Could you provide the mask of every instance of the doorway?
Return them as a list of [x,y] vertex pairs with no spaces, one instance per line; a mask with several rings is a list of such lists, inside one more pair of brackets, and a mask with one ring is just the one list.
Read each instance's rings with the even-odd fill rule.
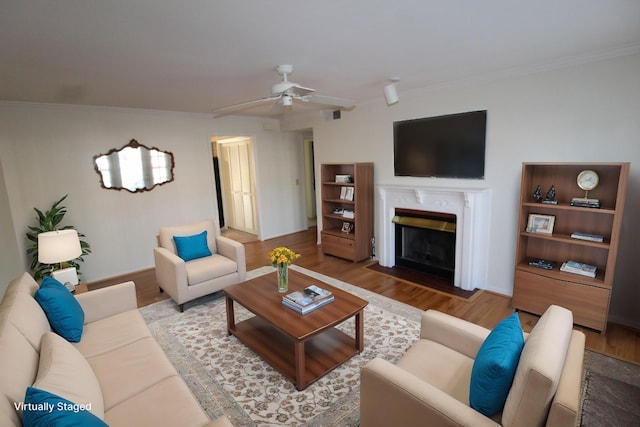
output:
[[214,158],[214,172],[216,172],[216,180],[219,184],[216,189],[221,227],[234,229],[258,236],[259,232],[256,207],[255,180],[255,175],[252,138],[243,136],[233,137],[212,137],[211,141]]

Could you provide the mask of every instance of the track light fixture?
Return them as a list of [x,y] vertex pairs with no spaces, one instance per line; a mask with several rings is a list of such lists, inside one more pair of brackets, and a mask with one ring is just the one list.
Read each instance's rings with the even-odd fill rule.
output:
[[384,86],[384,94],[386,101],[387,105],[390,106],[395,104],[399,101],[399,97],[397,92],[396,83],[401,79],[394,77],[389,79],[390,83]]

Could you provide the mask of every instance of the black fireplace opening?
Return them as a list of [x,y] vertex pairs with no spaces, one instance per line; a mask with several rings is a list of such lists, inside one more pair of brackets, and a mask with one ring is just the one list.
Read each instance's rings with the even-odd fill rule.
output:
[[447,214],[432,212],[403,209],[397,208],[393,220],[395,227],[395,265],[435,275],[453,281],[455,269],[456,223],[456,216],[452,214]]

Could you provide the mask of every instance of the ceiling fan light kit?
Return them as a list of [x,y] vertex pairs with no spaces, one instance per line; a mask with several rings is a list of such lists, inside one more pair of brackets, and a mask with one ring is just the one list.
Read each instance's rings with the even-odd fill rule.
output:
[[317,104],[327,107],[343,109],[349,109],[355,107],[355,101],[348,99],[324,96],[315,94],[315,89],[304,87],[288,80],[288,76],[293,72],[293,66],[286,64],[275,66],[276,72],[282,76],[282,81],[273,85],[271,89],[271,96],[230,105],[214,109],[213,113],[217,116],[236,113],[240,111],[270,103],[275,105],[270,112],[277,114],[292,109],[283,107],[292,107],[295,101]]

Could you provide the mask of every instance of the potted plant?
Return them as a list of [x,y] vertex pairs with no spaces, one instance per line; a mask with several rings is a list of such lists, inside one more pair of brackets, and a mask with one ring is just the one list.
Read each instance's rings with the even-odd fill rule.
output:
[[[60,204],[66,199],[67,194],[53,204],[50,209],[44,212],[34,207],[37,216],[38,226],[28,226],[29,230],[25,235],[32,243],[27,249],[27,255],[32,256],[31,267],[35,279],[39,280],[52,271],[55,270],[57,265],[43,264],[38,261],[38,235],[45,232],[68,229],[75,229],[75,227],[69,225],[65,226],[60,225],[67,211],[66,207]],[[90,246],[87,242],[80,239],[80,244],[82,251],[81,256],[76,259],[67,262],[68,266],[75,267],[80,277],[80,267],[79,262],[84,261],[84,256],[88,255],[91,251]],[[79,238],[86,236],[78,231]]]

